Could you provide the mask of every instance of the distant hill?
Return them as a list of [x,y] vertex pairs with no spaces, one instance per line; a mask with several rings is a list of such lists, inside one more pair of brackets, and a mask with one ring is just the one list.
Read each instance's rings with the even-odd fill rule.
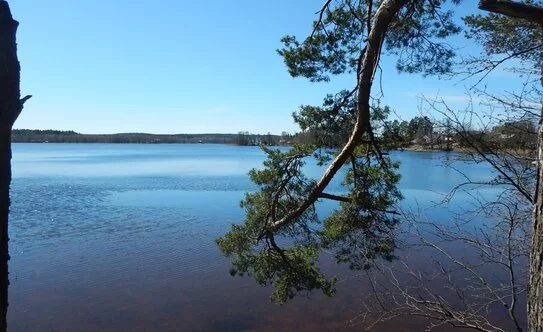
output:
[[[268,144],[277,144],[283,139],[278,135],[256,135],[247,133],[233,134],[159,134],[137,133],[99,134],[83,134],[72,131],[48,130],[15,129],[12,133],[12,142],[17,143],[122,143],[143,143],[147,144],[168,143],[209,143],[247,145]],[[246,135],[251,135],[252,140],[245,139]]]

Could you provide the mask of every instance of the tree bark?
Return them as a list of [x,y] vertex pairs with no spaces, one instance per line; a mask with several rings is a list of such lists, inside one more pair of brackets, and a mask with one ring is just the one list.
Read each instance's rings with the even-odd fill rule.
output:
[[[542,106],[539,122],[537,141],[537,175],[535,193],[535,200],[533,212],[532,245],[531,249],[528,296],[528,323],[530,331],[543,331],[543,100],[541,100]],[[543,54],[540,55],[541,84],[543,88]]]
[[543,331],[543,120],[543,109],[542,111],[538,131],[538,143],[536,193],[536,198],[533,213],[532,243],[530,261],[529,285],[528,292],[528,322],[530,331]]
[[501,14],[506,16],[523,19],[539,24],[543,24],[543,8],[537,6],[513,1],[507,0],[481,0],[479,3],[479,8],[483,10]]
[[8,234],[9,198],[9,184],[11,180],[11,172],[10,165],[11,153],[9,133],[4,130],[0,135],[0,290],[1,294],[0,301],[0,331],[5,331],[7,327],[8,285],[9,285],[8,266],[9,255],[8,248],[8,243],[9,239]]
[[21,112],[24,101],[30,97],[20,98],[20,67],[17,56],[16,34],[18,22],[13,20],[8,3],[2,0],[0,4],[0,311],[0,331],[6,331],[7,325],[8,287],[9,283],[8,272],[8,262],[9,258],[8,245],[9,238],[8,233],[9,203],[10,205],[9,190],[11,179],[11,132],[13,124]]

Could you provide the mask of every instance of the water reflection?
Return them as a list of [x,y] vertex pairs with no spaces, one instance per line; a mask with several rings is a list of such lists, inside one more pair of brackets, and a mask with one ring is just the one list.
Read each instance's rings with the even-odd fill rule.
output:
[[[214,240],[243,218],[239,203],[246,191],[255,190],[245,175],[250,168],[259,166],[265,155],[257,148],[214,145],[14,144],[12,195],[10,301],[8,321],[11,331],[46,330],[252,330],[273,330],[295,326],[308,331],[347,329],[346,324],[360,308],[360,300],[369,290],[359,274],[326,260],[323,267],[327,272],[343,276],[336,296],[330,299],[318,294],[306,294],[283,308],[269,303],[270,290],[246,278],[232,278],[228,275],[229,265],[216,248]],[[462,178],[441,166],[441,153],[398,152],[392,155],[403,162],[400,188],[409,199],[404,204],[421,205],[437,218],[447,220],[450,216],[448,209],[432,208],[431,200],[437,200]],[[482,165],[466,165],[464,170],[475,176],[487,176],[489,170]],[[405,329],[420,330],[424,325],[420,320],[410,319],[401,324]],[[308,173],[318,175],[320,170],[312,167]],[[385,325],[376,330],[386,331],[394,325]],[[463,204],[461,195],[456,204]]]

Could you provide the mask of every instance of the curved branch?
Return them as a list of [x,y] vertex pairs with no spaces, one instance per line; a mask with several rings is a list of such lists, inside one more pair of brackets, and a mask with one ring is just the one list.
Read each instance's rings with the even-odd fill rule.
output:
[[505,15],[511,17],[523,19],[527,20],[531,22],[543,25],[543,8],[529,4],[525,4],[513,1],[503,0],[481,0],[479,3],[479,9],[491,12]]
[[396,15],[400,8],[406,4],[409,0],[384,0],[375,14],[372,28],[369,35],[362,64],[362,69],[358,81],[357,121],[348,141],[336,158],[332,162],[322,176],[308,196],[306,200],[297,208],[279,220],[274,221],[269,225],[270,231],[275,231],[284,226],[291,223],[297,218],[301,216],[310,206],[314,204],[335,175],[353,153],[355,149],[358,145],[364,133],[371,132],[370,117],[370,108],[369,104],[371,88],[375,70],[379,60],[381,46],[389,26],[391,22]]

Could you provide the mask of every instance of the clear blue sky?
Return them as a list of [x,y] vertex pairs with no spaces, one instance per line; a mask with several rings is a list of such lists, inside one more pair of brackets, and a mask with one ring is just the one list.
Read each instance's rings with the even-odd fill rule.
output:
[[[85,1],[63,0],[10,0],[13,14],[20,23],[18,35],[19,55],[22,68],[22,94],[33,94],[16,124],[17,128],[73,130],[84,133],[144,132],[157,133],[233,133],[243,130],[259,133],[297,130],[291,116],[300,104],[319,104],[325,94],[353,85],[353,77],[343,77],[328,83],[312,84],[303,79],[294,79],[289,76],[281,59],[274,51],[281,46],[279,39],[287,33],[305,37],[309,31],[316,12],[323,3],[319,0],[231,1],[131,0]],[[385,72],[383,79],[385,103],[392,106],[403,119],[417,115],[417,96],[421,94],[432,96],[439,95],[460,108],[465,102],[465,83],[422,78],[416,75],[397,75],[392,59],[385,59],[382,65]],[[476,1],[465,1],[463,11],[475,10]],[[458,47],[473,48],[459,38]]]

